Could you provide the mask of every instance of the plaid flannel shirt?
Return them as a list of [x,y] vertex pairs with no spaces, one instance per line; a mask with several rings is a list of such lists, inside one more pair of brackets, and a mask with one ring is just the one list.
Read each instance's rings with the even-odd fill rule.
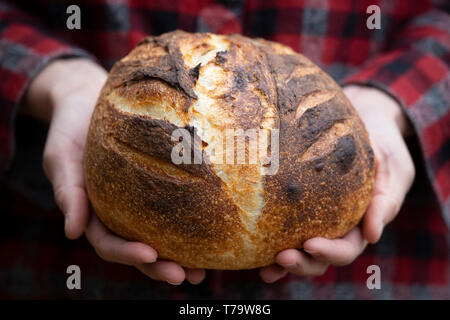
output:
[[[41,298],[62,297],[85,298],[326,298],[450,298],[450,237],[444,222],[450,223],[450,20],[448,3],[437,4],[430,0],[414,2],[403,0],[353,1],[349,0],[305,1],[283,0],[222,0],[153,1],[135,0],[54,1],[0,1],[0,168],[5,174],[1,186],[2,216],[4,221],[0,227],[0,298]],[[371,246],[351,265],[339,268],[330,267],[324,275],[313,279],[290,275],[273,285],[263,284],[255,271],[209,271],[205,282],[197,287],[186,284],[176,287],[150,280],[132,268],[103,262],[85,240],[70,242],[64,238],[61,213],[55,208],[50,186],[44,177],[40,165],[45,132],[28,119],[15,119],[18,106],[32,78],[53,59],[68,56],[78,56],[96,59],[108,70],[113,63],[125,55],[147,34],[159,34],[179,28],[191,32],[240,33],[252,37],[261,37],[283,43],[313,60],[341,84],[357,83],[374,86],[397,98],[413,125],[417,139],[409,143],[418,169],[416,181],[395,221],[387,227],[379,243]],[[77,263],[83,271],[83,291],[68,291],[65,285],[66,266]],[[382,290],[368,290],[366,286],[366,267],[372,264],[380,265],[382,272]],[[81,8],[81,30],[66,29],[67,7],[75,3]],[[381,29],[369,30],[366,25],[368,6],[374,4],[381,8]]]

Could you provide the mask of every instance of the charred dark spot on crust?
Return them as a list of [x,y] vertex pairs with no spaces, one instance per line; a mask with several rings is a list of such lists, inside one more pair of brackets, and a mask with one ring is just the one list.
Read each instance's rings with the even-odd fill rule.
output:
[[154,79],[163,81],[175,89],[180,90],[188,98],[184,107],[184,109],[188,109],[191,103],[192,99],[196,99],[197,97],[193,97],[187,94],[180,86],[176,70],[170,62],[168,56],[159,59],[159,64],[155,67],[153,67],[138,65],[137,66],[135,62],[131,63],[121,63],[118,68],[128,68],[134,70],[126,75],[123,80],[116,86],[125,85],[129,85],[143,80],[150,79]]
[[227,91],[227,92],[219,97],[219,98],[224,100],[224,101],[228,103],[229,103],[236,99],[235,98],[232,93],[231,91]]
[[[117,140],[122,141],[132,147],[152,156],[163,159],[167,161],[171,161],[171,152],[175,143],[171,141],[171,134],[178,127],[164,120],[140,118],[121,114],[112,106],[108,105],[111,117],[114,121],[114,125],[106,130],[106,134],[112,136]],[[148,141],[152,141],[152,143],[148,143]]]
[[224,64],[227,60],[227,50],[223,50],[225,51],[220,51],[216,53],[216,55],[215,60],[217,64]]
[[241,70],[237,70],[235,75],[234,80],[233,87],[241,91],[245,90],[247,83],[247,82],[244,72]]
[[[289,54],[274,54],[272,49],[268,46],[264,46],[260,49],[265,55],[267,63],[276,82],[277,103],[276,104],[279,110],[282,115],[294,111],[298,105],[301,98],[311,90],[316,90],[321,86],[327,85],[319,75],[312,79],[307,77],[308,76],[291,78],[292,74],[296,68],[301,67],[310,66],[302,56]],[[314,81],[311,84],[310,81]]]
[[176,36],[169,44],[168,47],[169,54],[175,66],[178,84],[185,92],[188,96],[194,99],[198,99],[193,89],[195,85],[196,81],[192,76],[189,71],[185,66],[183,58],[178,43]]
[[174,67],[171,63],[169,57],[164,57],[159,59],[157,66],[152,66],[152,67],[140,65],[140,63],[133,62],[131,63],[125,62],[120,64],[125,68],[135,69],[124,78],[123,83],[126,85],[133,82],[140,81],[146,79],[153,78],[162,80],[174,87],[179,87],[177,79],[176,71]]
[[147,78],[157,78],[165,81],[171,85],[182,90],[190,99],[198,99],[193,89],[198,77],[195,73],[191,73],[189,69],[185,67],[183,58],[178,43],[180,33],[174,32],[157,37],[149,37],[143,40],[143,43],[149,43],[151,42],[164,48],[169,53],[166,55],[161,57],[151,66],[147,66],[142,62],[137,65],[132,65],[126,62],[120,62],[120,64],[129,65],[129,69],[133,70],[133,72],[124,78],[123,85],[131,81],[138,81]]
[[199,72],[201,65],[201,63],[198,64],[198,65],[193,68],[191,68],[189,72],[191,77],[197,81],[199,76]]
[[280,107],[283,112],[291,112],[296,110],[298,106],[305,97],[322,90],[330,90],[327,83],[320,74],[312,74],[304,76],[292,78],[280,88],[280,98],[279,96]]
[[355,181],[357,185],[361,185],[363,182],[363,170],[360,166],[356,166],[354,176],[354,181]]
[[364,139],[362,139],[363,145],[363,147],[367,155],[368,161],[368,166],[371,170],[373,168],[374,164],[374,155],[373,150],[369,143]]
[[292,66],[307,66],[304,59],[300,55],[294,54],[282,54],[284,55],[280,55],[284,61],[284,63],[292,68]]
[[325,160],[321,158],[321,159],[316,160],[315,162],[314,169],[317,171],[322,171],[325,165],[324,161]]
[[293,181],[289,182],[286,188],[286,192],[288,200],[293,201],[297,201],[301,199],[303,193],[301,188],[298,182],[296,181]]
[[[226,51],[219,51],[216,55],[216,63],[221,62],[220,67],[230,75],[230,82],[227,86],[226,91],[219,97],[230,110],[236,119],[236,125],[246,130],[247,129],[258,127],[263,120],[266,109],[264,102],[267,101],[269,106],[276,106],[276,93],[275,82],[271,74],[264,56],[260,54],[260,50],[240,36],[233,35],[228,37],[229,45]],[[246,57],[243,60],[242,56]]]
[[303,76],[291,78],[289,82],[294,86],[297,86],[300,92],[304,95],[323,89],[331,88],[330,84],[326,80],[321,73],[315,73],[309,74]]
[[342,173],[348,172],[352,165],[356,156],[356,148],[355,141],[353,135],[349,134],[339,138],[336,144],[336,146],[333,152],[336,158],[337,166]]
[[298,124],[301,137],[305,140],[301,146],[303,151],[310,147],[320,136],[324,132],[328,130],[337,122],[346,120],[348,116],[346,109],[337,107],[337,104],[334,108],[333,100],[321,104],[313,108],[310,108],[304,112],[302,116],[298,120]]

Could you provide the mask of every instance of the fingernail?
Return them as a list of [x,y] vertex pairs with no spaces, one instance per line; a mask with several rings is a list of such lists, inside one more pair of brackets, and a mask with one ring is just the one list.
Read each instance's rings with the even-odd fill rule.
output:
[[314,250],[306,250],[305,248],[305,252],[311,255],[311,256],[318,257],[321,255],[320,253]]
[[166,282],[172,285],[179,285],[183,282],[172,282],[169,280],[166,281]]
[[281,265],[285,268],[289,268],[288,269],[296,267],[296,263],[295,262],[293,263],[285,264]]
[[305,252],[313,256],[319,253],[315,250],[313,249],[307,249],[303,248],[304,251],[305,249]]
[[151,258],[147,259],[142,259],[144,260],[143,263],[150,264],[155,263],[157,259]]
[[143,259],[144,261],[144,263],[153,263],[158,259],[156,258],[152,255],[148,254],[150,255],[148,255]]

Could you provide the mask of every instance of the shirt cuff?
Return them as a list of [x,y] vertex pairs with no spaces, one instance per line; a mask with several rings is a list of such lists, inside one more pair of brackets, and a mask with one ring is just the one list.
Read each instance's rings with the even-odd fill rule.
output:
[[0,118],[0,173],[5,171],[10,167],[14,154],[15,146],[14,126],[16,113],[20,103],[25,93],[33,78],[47,65],[52,61],[59,58],[72,57],[82,57],[95,60],[95,58],[87,52],[81,49],[63,43],[28,25],[19,23],[12,23],[5,27],[0,34],[0,80]]

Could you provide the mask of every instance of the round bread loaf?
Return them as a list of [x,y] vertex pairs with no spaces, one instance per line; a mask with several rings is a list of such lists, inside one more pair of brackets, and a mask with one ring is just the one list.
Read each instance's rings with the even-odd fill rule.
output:
[[[192,34],[176,30],[157,37],[147,37],[127,56],[115,64],[101,93],[91,120],[85,152],[84,165],[87,192],[95,212],[107,227],[124,238],[143,242],[156,249],[161,259],[169,259],[191,268],[230,269],[248,269],[273,264],[277,253],[288,248],[300,248],[305,240],[318,236],[332,238],[341,237],[358,224],[369,203],[374,180],[374,157],[364,125],[340,88],[330,77],[308,59],[285,46],[273,42],[236,35]],[[258,145],[259,154],[267,151],[266,157],[258,157],[256,162],[220,161],[232,148],[225,148],[223,153],[218,152],[224,145],[227,129],[240,134],[254,128],[266,143]],[[173,150],[182,141],[173,137],[173,133],[182,127],[192,136],[194,152],[200,150],[202,163],[174,163]],[[251,157],[249,142],[244,144],[246,159]]]

